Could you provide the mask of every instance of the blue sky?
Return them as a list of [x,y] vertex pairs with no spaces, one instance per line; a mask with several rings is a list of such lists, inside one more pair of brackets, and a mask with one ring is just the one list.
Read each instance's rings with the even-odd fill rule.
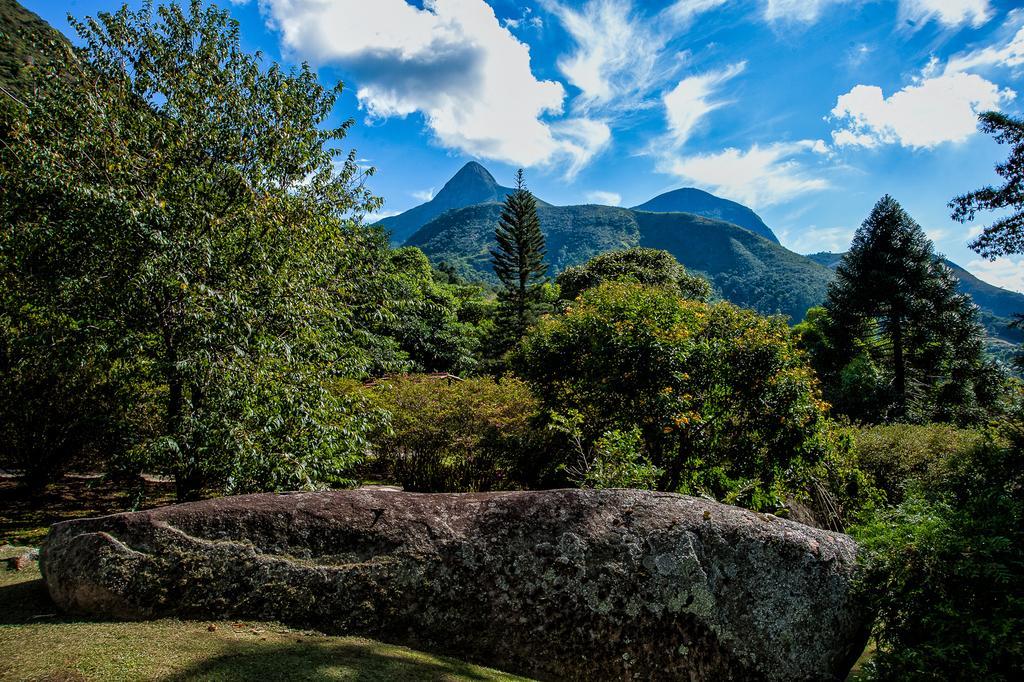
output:
[[[359,121],[348,141],[377,172],[372,184],[391,214],[423,202],[469,159],[481,161],[506,185],[518,165],[526,168],[528,183],[537,195],[552,203],[607,203],[631,206],[675,187],[695,186],[754,207],[788,247],[801,253],[843,249],[878,197],[890,192],[927,229],[938,249],[992,283],[1024,291],[1024,258],[983,261],[965,245],[980,227],[950,222],[946,203],[954,196],[997,180],[992,168],[1007,152],[975,129],[976,113],[991,108],[1020,116],[1024,89],[1024,11],[1019,0],[613,0],[512,2],[501,0],[221,0],[241,23],[244,45],[285,64],[309,60],[325,80],[346,82],[336,116]],[[20,0],[63,31],[67,12],[79,17],[115,7],[116,0]]]

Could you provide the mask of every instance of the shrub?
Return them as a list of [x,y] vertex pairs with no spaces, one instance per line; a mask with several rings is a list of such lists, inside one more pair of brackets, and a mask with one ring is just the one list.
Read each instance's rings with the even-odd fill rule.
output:
[[656,486],[657,480],[663,472],[651,464],[644,454],[641,431],[635,426],[628,431],[614,430],[605,433],[597,439],[591,448],[584,448],[581,425],[584,417],[573,410],[568,416],[557,413],[552,413],[552,428],[569,437],[577,456],[576,464],[564,464],[559,468],[567,473],[570,481],[583,488],[621,488],[652,489]]
[[681,298],[675,290],[612,281],[586,291],[560,315],[544,318],[528,335],[514,360],[517,372],[532,384],[549,412],[581,413],[584,446],[590,448],[608,432],[639,429],[647,458],[664,472],[657,482],[658,489],[704,494],[756,508],[778,508],[784,504],[786,486],[799,467],[818,461],[828,448],[826,405],[820,400],[814,376],[795,347],[789,330],[782,318],[767,318],[725,303],[713,305]]
[[668,251],[639,247],[599,254],[582,265],[568,267],[559,274],[556,281],[560,288],[560,296],[564,299],[573,300],[585,290],[609,281],[631,281],[646,285],[674,288],[682,297],[702,301],[710,298],[712,291],[710,283],[702,277],[690,273]]
[[899,504],[903,499],[908,486],[915,485],[927,489],[938,488],[949,473],[951,462],[961,459],[984,443],[985,435],[982,431],[941,424],[916,425],[908,424],[892,424],[851,429],[858,466],[871,476],[890,504]]
[[854,449],[851,430],[832,423],[820,433],[822,457],[811,465],[800,468],[795,472],[791,505],[794,519],[815,526],[843,532],[869,515],[885,502],[885,496],[874,484],[872,477],[861,468]]
[[872,677],[885,680],[947,679],[966,680],[1019,680],[1024,662],[1024,434],[1019,424],[1010,444],[993,439],[949,454],[946,475],[930,486],[910,485],[901,504],[880,514],[854,531],[862,547],[864,597],[878,612],[874,633],[878,652],[869,667]]
[[496,380],[489,378],[458,380],[411,375],[386,380],[369,390],[373,401],[390,415],[389,424],[375,433],[372,439],[377,465],[382,475],[409,490],[426,492],[479,491],[515,487],[530,479],[536,464],[533,424],[539,406],[527,385],[513,377]]

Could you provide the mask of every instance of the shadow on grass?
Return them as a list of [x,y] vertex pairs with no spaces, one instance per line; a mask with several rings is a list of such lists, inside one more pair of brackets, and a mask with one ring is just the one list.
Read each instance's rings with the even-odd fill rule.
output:
[[21,581],[5,584],[0,584],[0,625],[21,625],[40,622],[52,622],[59,619],[59,613],[49,596],[43,580],[38,578],[33,580]]
[[371,642],[308,642],[289,644],[263,642],[236,644],[226,653],[207,659],[163,679],[167,682],[184,682],[197,679],[214,679],[229,682],[245,682],[258,679],[291,680],[343,679],[361,682],[390,682],[394,680],[422,681],[435,680],[494,680],[496,676],[483,674],[469,664],[392,647],[384,647]]
[[[227,682],[257,680],[307,680],[340,679],[367,682],[458,680],[494,680],[506,677],[459,661],[366,640],[350,638],[338,639],[319,636],[309,637],[298,634],[287,636],[290,641],[225,641],[215,644],[208,641],[186,650],[193,660],[180,661],[172,674],[159,678],[168,682],[183,682],[198,679],[221,680]],[[44,583],[33,569],[32,574],[0,573],[0,626],[44,624],[51,625],[82,623],[102,624],[110,621],[81,618],[61,614],[51,600]],[[87,678],[55,676],[43,679],[78,680]],[[72,675],[73,671],[61,671],[59,675]],[[186,629],[187,625],[171,626]]]

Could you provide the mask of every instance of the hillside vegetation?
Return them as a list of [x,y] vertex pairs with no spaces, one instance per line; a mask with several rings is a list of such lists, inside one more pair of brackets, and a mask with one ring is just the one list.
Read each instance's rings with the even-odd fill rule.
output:
[[513,190],[508,187],[500,186],[489,172],[481,165],[475,162],[469,162],[451,178],[431,200],[397,215],[382,219],[379,224],[389,232],[392,243],[401,244],[420,228],[446,211],[478,204],[499,203]]
[[[598,253],[637,245],[640,240],[639,226],[633,213],[626,209],[595,205],[561,207],[538,205],[538,213],[547,245],[548,259],[554,274],[571,265],[582,263]],[[435,264],[443,262],[453,266],[461,276],[494,284],[497,280],[491,268],[489,250],[495,246],[494,229],[502,208],[501,204],[489,203],[449,211],[427,224],[409,238],[406,244],[422,249]]]
[[[18,93],[0,92],[0,469],[13,478],[0,480],[0,536],[36,543],[54,518],[163,504],[233,495],[352,487],[371,482],[428,492],[627,488],[700,497],[746,508],[752,529],[780,517],[855,537],[863,548],[863,601],[878,615],[871,679],[1018,680],[1024,654],[1024,383],[984,352],[984,331],[965,285],[994,307],[1018,303],[946,268],[923,227],[889,194],[878,201],[834,270],[739,225],[698,214],[594,206],[551,206],[534,199],[521,169],[511,195],[480,164],[468,164],[429,204],[397,217],[405,230],[430,217],[399,249],[383,227],[364,224],[383,207],[356,150],[344,150],[354,120],[331,125],[341,91],[306,64],[288,70],[246,49],[233,13],[204,0],[160,1],[72,22],[79,50],[57,65],[52,31],[25,11],[1,14],[28,45],[12,63]],[[88,623],[56,616],[32,579],[0,585],[0,674],[32,679],[487,678],[490,672],[422,657],[382,648],[338,640],[309,645],[303,633],[250,624],[267,648],[235,642],[235,623]],[[592,617],[647,609],[605,592],[579,557],[602,555],[601,546],[578,538],[559,550],[557,584],[579,586],[581,599],[503,600],[504,623],[555,622],[592,636]],[[207,575],[227,585],[225,610],[238,593],[289,585],[243,561],[234,573],[178,571],[181,563],[142,540],[124,539],[170,567],[166,584],[127,568],[151,588],[139,604],[207,590]],[[689,605],[743,621],[751,606],[741,599],[736,612],[683,601],[673,582],[692,579],[693,554],[661,553],[651,562],[630,559],[634,567],[656,567],[671,586],[655,603],[673,630]],[[1008,178],[1009,201],[1024,182],[1024,123],[995,113],[981,118],[1016,150],[997,170]],[[633,659],[612,647],[633,620],[619,620],[614,630],[577,647],[569,630],[543,630],[543,640],[576,656],[609,655],[615,663]],[[760,659],[729,648],[744,637],[702,624],[693,646],[758,664]],[[1024,248],[1024,208],[1017,223],[986,229],[984,249]],[[499,574],[470,565],[472,581],[495,579],[530,594],[534,583],[501,555]],[[779,590],[759,628],[770,635],[790,610],[823,614],[793,602],[793,590]],[[391,624],[395,591],[380,583],[381,602],[356,600],[370,618]],[[769,586],[778,562],[754,549],[755,583]],[[332,594],[312,587],[297,594],[305,606],[338,608]],[[85,549],[70,560],[118,579],[121,573]],[[72,474],[111,493],[57,494]],[[600,513],[628,528],[630,502],[611,501]],[[468,604],[460,584],[440,581],[439,602]],[[471,529],[526,528],[500,515]],[[779,653],[806,655],[813,647],[786,637]],[[642,653],[673,651],[693,663],[689,640]],[[258,504],[245,497],[232,500],[243,519]],[[467,611],[454,610],[429,621],[449,625]],[[542,660],[533,644],[521,646],[523,660]],[[600,568],[628,592],[639,585]],[[431,647],[459,638],[452,626]],[[655,631],[631,643],[665,642]],[[447,517],[427,516],[426,535]],[[472,628],[498,623],[485,612]],[[330,516],[331,529],[356,523]],[[524,548],[544,549],[531,534]]]
[[[796,321],[802,319],[806,311],[822,301],[832,274],[830,270],[767,239],[734,224],[685,213],[658,213],[595,205],[561,207],[539,206],[538,213],[547,243],[550,264],[554,275],[570,266],[581,264],[600,253],[639,245],[669,251],[686,269],[706,276],[722,298],[765,314],[781,313]],[[406,244],[422,249],[434,263],[448,263],[463,277],[494,283],[488,251],[493,245],[494,226],[500,213],[500,204],[486,204],[450,211],[430,222],[410,238]]]

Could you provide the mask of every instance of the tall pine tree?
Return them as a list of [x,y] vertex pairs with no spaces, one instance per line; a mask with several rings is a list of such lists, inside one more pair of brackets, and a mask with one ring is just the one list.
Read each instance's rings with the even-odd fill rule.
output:
[[851,384],[850,373],[867,366],[880,368],[883,384],[878,392],[882,404],[877,415],[890,420],[918,419],[971,420],[980,417],[984,408],[998,398],[999,371],[983,358],[983,331],[978,322],[976,308],[968,296],[957,292],[956,280],[920,227],[893,198],[887,195],[880,200],[855,235],[851,248],[838,267],[826,301],[835,366],[826,381]]
[[536,208],[536,200],[525,184],[523,170],[519,169],[516,176],[516,189],[506,197],[495,235],[498,248],[491,251],[493,270],[504,287],[499,294],[500,303],[498,321],[502,346],[508,348],[522,338],[543,309],[543,285],[547,282],[546,247]]

